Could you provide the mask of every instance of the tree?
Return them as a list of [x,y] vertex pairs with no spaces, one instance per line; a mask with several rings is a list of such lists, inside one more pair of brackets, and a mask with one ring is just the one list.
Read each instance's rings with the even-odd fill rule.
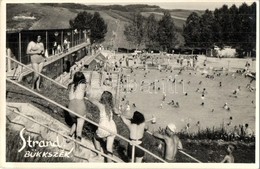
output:
[[127,41],[128,41],[136,46],[138,49],[144,41],[145,39],[144,21],[145,20],[143,16],[139,13],[135,13],[134,16],[133,22],[128,25],[125,26],[124,34],[126,37]]
[[158,43],[158,36],[157,38],[158,30],[158,23],[155,18],[154,14],[151,14],[147,19],[146,26],[145,24],[146,36],[146,47],[150,49],[157,49],[159,44]]
[[79,30],[86,29],[90,29],[90,26],[91,20],[93,16],[92,14],[85,11],[83,12],[78,13],[78,14],[74,19],[69,21],[71,28],[76,29],[81,29]]
[[256,2],[255,2],[250,6],[250,10],[249,8],[250,12],[249,17],[251,28],[250,34],[249,34],[251,45],[251,49],[255,50],[256,48]]
[[250,10],[249,6],[245,3],[243,3],[239,8],[239,21],[240,19],[239,32],[240,36],[237,38],[239,38],[239,42],[238,47],[243,50],[247,52],[249,52],[250,49],[252,49],[251,38],[252,37],[251,35],[252,29],[250,15]]
[[162,48],[163,51],[166,51],[171,48],[175,47],[176,43],[177,45],[176,30],[173,19],[172,19],[170,14],[167,10],[165,13],[164,11],[164,15],[160,21],[159,20],[158,37],[159,43]]
[[221,37],[222,41],[224,44],[228,44],[230,41],[229,33],[230,31],[230,27],[229,14],[229,10],[227,5],[223,5],[219,10],[219,14],[220,18],[219,18],[221,29]]
[[240,42],[238,46],[239,46],[239,48],[246,52],[247,52],[247,56],[251,55],[251,51],[256,48],[256,8],[256,4],[254,3],[250,6],[249,6],[245,3],[243,3],[239,8],[239,18],[240,22],[239,31],[240,35],[239,40]]
[[200,18],[197,13],[193,12],[188,16],[188,17],[183,28],[183,35],[185,39],[185,45],[191,47],[198,47],[200,44],[200,32],[201,34],[200,27]]
[[214,44],[221,48],[225,45],[224,44],[222,38],[222,32],[221,21],[221,17],[222,17],[220,12],[219,9],[216,8],[214,12],[214,21],[213,19],[214,24],[213,22],[214,25],[212,29],[213,29],[213,38]]
[[[184,24],[183,35],[186,42],[186,46],[193,46],[192,42],[201,42],[196,44],[199,46],[208,48],[216,45],[222,48],[226,45],[232,46],[237,49],[238,53],[243,53],[247,52],[247,56],[251,56],[251,52],[256,50],[256,4],[255,2],[249,7],[245,2],[238,8],[233,4],[229,9],[227,5],[223,5],[220,9],[215,9],[214,16],[211,11],[207,10],[204,13],[200,18],[193,13],[188,17],[185,26]],[[239,56],[245,56],[244,54]],[[200,23],[198,24],[198,20]]]
[[213,26],[214,22],[213,13],[211,11],[207,10],[206,10],[204,14],[201,17],[200,23],[201,27],[200,40],[200,46],[208,48],[210,48],[214,45],[213,30]]
[[97,11],[96,13],[95,11],[94,15],[85,11],[83,12],[78,13],[78,15],[72,20],[70,20],[70,24],[71,28],[81,30],[90,30],[91,32],[90,36],[92,43],[93,41],[97,42],[101,42],[104,41],[105,34],[107,33],[107,25],[104,20]]
[[239,32],[239,17],[238,19],[239,13],[238,8],[234,5],[232,5],[229,9],[229,41],[228,45],[230,45],[234,47],[236,47],[238,42],[239,42],[237,37],[240,36],[236,33]]
[[107,25],[104,20],[100,15],[98,12],[95,12],[93,17],[91,21],[91,39],[97,41],[95,42],[100,42],[104,41],[105,34],[107,33]]

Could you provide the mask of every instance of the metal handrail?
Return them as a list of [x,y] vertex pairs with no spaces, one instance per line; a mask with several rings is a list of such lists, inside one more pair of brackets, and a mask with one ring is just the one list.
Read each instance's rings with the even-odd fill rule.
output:
[[[65,57],[64,53],[60,53],[59,55],[49,55],[48,59],[46,59],[46,63],[45,61],[44,66],[46,66],[46,65],[54,62],[64,57]],[[75,52],[76,49],[81,49],[85,47],[86,45],[86,43],[84,42],[82,43],[70,48],[70,50],[66,53],[71,53]],[[25,73],[29,73],[27,72],[22,72],[22,73],[21,75]],[[11,57],[6,56],[9,58]],[[28,63],[27,64],[28,66]]]
[[[187,156],[188,157],[189,157],[195,161],[199,163],[203,163],[202,162],[188,154],[182,150],[178,150],[179,152]],[[152,135],[154,134],[149,131],[146,131],[148,134]]]
[[9,109],[13,112],[20,115],[21,116],[31,121],[44,127],[55,132],[56,133],[66,138],[71,140],[76,143],[81,145],[82,146],[87,148],[106,157],[111,159],[112,160],[116,162],[122,162],[117,160],[118,159],[114,159],[114,158],[107,155],[97,150],[87,146],[80,142],[74,139],[73,138],[61,133],[58,131],[50,127],[35,120],[21,113],[16,110],[11,109]]
[[106,127],[101,126],[97,123],[80,115],[79,115],[73,111],[50,99],[32,90],[27,88],[20,84],[14,81],[7,78],[6,79],[6,80],[26,90],[38,96],[39,97],[44,98],[42,99],[46,100],[51,103],[76,116],[83,119],[88,122],[103,129],[116,136],[122,139],[127,142],[132,144],[133,148],[135,146],[147,153],[161,161],[167,163],[166,161],[154,154],[144,148],[140,146],[120,135],[116,133],[115,133],[109,129],[105,128]]
[[[65,89],[67,89],[67,87],[59,83],[51,78],[50,78],[47,76],[39,72],[36,72],[36,73],[45,78],[58,85],[64,88]],[[25,68],[26,68],[34,72],[35,72],[35,70],[28,66],[10,57],[7,56],[5,57],[19,64]]]
[[[67,89],[67,87],[59,83],[52,79],[47,76],[46,76],[43,74],[38,72],[36,72],[40,75],[51,81],[60,86],[64,88],[65,89]],[[14,59],[9,57],[6,58],[10,59],[15,62],[19,64],[20,64],[26,68],[30,69],[30,70],[34,71],[33,69]],[[202,162],[198,160],[186,153],[180,150],[181,153],[200,163]],[[122,139],[130,143],[132,141],[128,140],[130,141],[125,140],[125,138],[123,137],[119,137]],[[119,83],[119,80],[121,72],[119,72],[118,77],[118,81]],[[134,154],[134,146],[136,145],[133,145],[132,154]],[[116,134],[108,130],[109,132],[118,136],[119,138],[118,134]],[[165,161],[160,159],[160,156],[158,159],[164,162],[167,162]],[[84,99],[88,100],[87,97],[84,97]],[[120,106],[120,97],[119,100],[119,105],[117,106]],[[76,114],[78,113],[73,114],[77,116],[80,116]],[[108,129],[101,127],[102,128],[106,130]],[[134,159],[135,158],[132,158],[132,163]],[[118,83],[118,89],[120,84]],[[116,91],[117,95],[119,91]],[[147,153],[151,155],[149,151]],[[154,157],[156,158],[156,154]],[[147,132],[150,134],[152,133]],[[138,144],[137,147],[139,147]],[[146,151],[146,149],[143,150]],[[97,126],[99,126],[98,124]],[[141,148],[142,150],[142,147]]]
[[[43,74],[38,72],[36,72],[40,75],[51,81],[60,86],[66,89],[67,89],[67,87],[46,76]],[[138,148],[140,148],[149,154],[162,161],[165,162],[167,162],[163,160],[159,157],[157,158],[157,156],[150,152],[140,146],[137,145]],[[106,130],[113,134],[114,134],[120,138],[130,143],[132,141],[128,140],[120,135],[119,135],[116,133],[114,133],[101,126],[101,128]],[[12,58],[8,57],[6,57],[17,63],[33,71],[34,71],[33,69]],[[198,160],[193,157],[182,151],[179,151],[183,154],[187,156],[200,163],[202,162]],[[73,113],[75,112],[71,113],[79,117],[81,116],[76,114],[78,113]],[[121,71],[120,73],[119,71],[118,82],[119,80]],[[36,94],[36,92],[32,91],[30,92],[32,92],[37,95],[38,93]],[[133,149],[132,151],[134,151],[134,146],[136,145],[133,145]],[[120,106],[120,101],[119,99],[119,105],[117,106]],[[96,125],[94,121],[92,124]],[[85,96],[84,99],[88,100]],[[83,119],[87,121],[84,117]],[[132,157],[132,161],[134,160]],[[147,132],[150,134],[152,133]],[[97,126],[99,126],[98,123]],[[134,152],[132,152],[133,155]],[[120,85],[119,83],[118,86]],[[117,92],[119,92],[118,90]]]

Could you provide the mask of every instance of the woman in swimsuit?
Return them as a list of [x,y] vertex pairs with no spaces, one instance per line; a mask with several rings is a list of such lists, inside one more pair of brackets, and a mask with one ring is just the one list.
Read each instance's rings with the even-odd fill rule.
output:
[[[113,101],[113,97],[112,93],[108,91],[104,91],[101,96],[101,99],[98,101],[94,99],[90,98],[89,99],[90,101],[98,107],[100,112],[100,116],[99,125],[108,129],[114,133],[111,133],[99,127],[96,132],[94,138],[94,144],[96,149],[100,151],[101,151],[101,144],[106,142],[106,145],[104,151],[106,154],[112,157],[113,155],[113,145],[115,137],[115,135],[117,132],[116,124],[115,123],[113,119],[114,107]],[[106,158],[107,162],[111,162],[111,160]],[[100,157],[101,155],[99,154],[98,156]]]
[[28,44],[26,53],[31,56],[32,67],[34,71],[34,75],[32,85],[32,89],[35,89],[35,84],[38,91],[42,91],[40,89],[40,77],[38,73],[40,73],[42,71],[43,65],[44,59],[45,61],[44,54],[44,46],[42,42],[41,41],[41,36],[38,35],[37,37],[37,41],[36,42],[32,41]]
[[[145,119],[142,113],[135,111],[132,118],[130,120],[125,117],[121,115],[121,117],[124,123],[126,124],[130,131],[130,140],[134,143],[142,147],[143,147],[143,141],[142,141],[145,129]],[[140,163],[141,163],[143,158],[145,154],[144,151],[137,147],[135,147],[135,153],[134,158],[135,156],[135,162]],[[131,159],[132,157],[132,145],[130,142],[128,145],[128,158]]]
[[[69,103],[69,109],[80,115],[85,117],[87,114],[86,103],[85,105],[84,98],[86,90],[86,79],[83,73],[81,72],[76,72],[74,75],[73,80],[69,85],[68,90],[69,88],[69,98],[70,102]],[[75,133],[75,137],[77,141],[81,141],[82,135],[82,131],[84,123],[85,122],[84,119],[80,118],[75,115],[70,113],[71,118],[72,116],[73,124],[71,128],[69,136],[72,137]]]

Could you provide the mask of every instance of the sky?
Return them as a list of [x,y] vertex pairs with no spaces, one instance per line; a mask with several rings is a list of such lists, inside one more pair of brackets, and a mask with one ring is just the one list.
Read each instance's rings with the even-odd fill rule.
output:
[[94,5],[92,4],[99,5],[112,5],[116,4],[119,5],[138,4],[158,5],[159,6],[162,8],[167,9],[180,9],[199,10],[207,10],[205,9],[214,10],[215,8],[219,8],[221,7],[225,4],[229,6],[227,7],[231,7],[234,3],[237,7],[239,6],[243,3],[248,3],[246,4],[250,5],[255,1],[251,0],[242,1],[238,0],[225,0],[227,1],[220,0],[222,1],[214,0],[198,0],[200,1],[194,0],[181,0],[183,1],[177,0],[162,0],[164,1],[156,0],[144,0],[140,1],[134,0],[128,1],[130,0],[125,1],[119,0],[110,0],[104,2],[104,1],[99,0],[95,0],[95,2],[94,2],[91,0],[90,0],[86,3],[83,4],[90,5]]

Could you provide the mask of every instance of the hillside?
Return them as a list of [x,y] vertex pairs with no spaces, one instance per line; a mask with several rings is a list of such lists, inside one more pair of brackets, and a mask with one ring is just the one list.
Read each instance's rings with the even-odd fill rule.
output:
[[[129,24],[132,19],[133,13],[139,11],[143,16],[148,17],[151,13],[155,14],[155,15],[158,20],[161,19],[164,10],[157,6],[141,5],[130,5],[122,6],[118,5],[104,6],[98,6],[96,5],[88,6],[80,4],[67,4],[69,3],[56,4],[25,3],[23,4],[7,4],[7,29],[27,29],[31,30],[42,29],[61,29],[70,27],[69,20],[75,18],[78,12],[83,11],[92,12],[98,11],[104,19],[108,26],[108,30],[107,34],[105,38],[104,46],[108,46],[114,43],[114,47],[135,48],[127,42],[125,37],[123,33],[125,25]],[[186,19],[192,11],[186,10],[170,10],[171,14],[178,32],[180,32],[181,32]],[[184,42],[183,38],[180,33],[178,35],[180,42]],[[113,32],[115,32],[115,39],[113,39]],[[199,11],[196,12],[200,13]]]
[[[35,30],[36,29],[48,29],[65,28],[69,28],[69,23],[68,21],[76,16],[76,13],[72,12],[69,9],[63,8],[46,6],[46,5],[27,3],[29,4],[8,4],[7,7],[7,29],[10,28],[19,28]],[[26,17],[26,18],[15,19],[15,16]],[[28,18],[30,17],[34,17],[32,19]]]

